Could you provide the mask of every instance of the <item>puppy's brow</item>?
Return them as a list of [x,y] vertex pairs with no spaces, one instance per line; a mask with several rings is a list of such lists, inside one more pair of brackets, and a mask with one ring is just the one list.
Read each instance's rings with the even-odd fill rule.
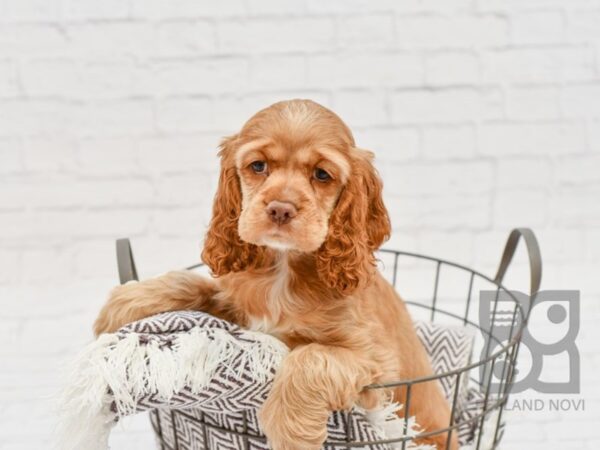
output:
[[295,157],[298,162],[305,164],[310,163],[314,159],[315,155],[327,160],[339,168],[339,175],[342,182],[345,183],[349,177],[350,171],[350,167],[348,162],[338,151],[325,147],[315,149],[303,148],[296,152]]
[[267,145],[271,143],[271,138],[259,138],[261,139],[256,139],[248,142],[240,146],[236,154],[236,165],[238,168],[241,167],[242,162],[245,155],[252,151],[256,150]]

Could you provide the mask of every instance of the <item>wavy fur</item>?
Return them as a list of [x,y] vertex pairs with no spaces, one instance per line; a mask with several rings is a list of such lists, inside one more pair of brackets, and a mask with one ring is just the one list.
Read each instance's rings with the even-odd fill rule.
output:
[[[246,123],[240,133],[224,140],[221,146],[221,173],[210,226],[202,256],[216,277],[210,281],[172,274],[115,290],[97,322],[96,332],[112,331],[124,323],[156,313],[178,309],[200,309],[211,314],[278,337],[292,349],[276,377],[273,390],[261,413],[262,428],[276,450],[310,450],[320,448],[325,435],[327,415],[332,408],[344,408],[356,402],[367,408],[377,407],[385,400],[362,388],[369,383],[424,377],[433,373],[426,353],[418,339],[405,306],[393,288],[375,269],[374,252],[390,234],[390,223],[382,198],[382,184],[372,164],[372,153],[357,148],[350,130],[335,113],[307,99],[279,102],[259,112]],[[437,381],[413,385],[409,411],[427,431],[448,427],[450,410]],[[268,209],[272,202],[283,203],[298,214],[283,224],[272,219]],[[446,448],[446,435],[442,432],[416,442]],[[400,387],[389,391],[395,402],[403,403],[407,392]],[[454,435],[449,449],[456,450],[458,441]],[[327,173],[328,177],[317,177],[318,169]]]
[[365,158],[359,157],[353,162],[352,175],[341,194],[337,205],[330,218],[327,239],[317,253],[317,270],[321,278],[328,286],[334,288],[340,295],[349,295],[362,285],[368,283],[375,269],[375,259],[373,254],[390,235],[389,217],[382,200],[382,184],[372,164]]
[[234,162],[235,143],[239,136],[235,135],[222,140],[219,155],[221,159],[221,169],[218,187],[213,206],[213,215],[205,239],[202,254],[202,259],[211,269],[215,276],[220,276],[232,272],[238,272],[258,266],[264,257],[264,250],[252,244],[243,241],[238,234],[238,222],[242,209],[242,196],[240,186],[240,182]]

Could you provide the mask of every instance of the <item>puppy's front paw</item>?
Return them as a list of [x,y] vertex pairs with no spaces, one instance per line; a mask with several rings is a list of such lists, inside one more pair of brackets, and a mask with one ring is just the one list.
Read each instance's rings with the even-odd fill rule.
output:
[[136,319],[133,314],[133,305],[137,296],[136,283],[128,283],[116,287],[110,292],[108,300],[101,310],[99,315],[94,324],[94,334],[97,336],[103,333],[110,333],[117,330],[126,324]]
[[287,392],[274,388],[259,413],[259,421],[272,449],[277,450],[320,450],[327,436],[327,421],[329,414],[327,407],[322,404],[322,399],[314,398],[312,403],[310,396],[298,402],[298,397],[292,392],[294,388],[289,386],[283,389]]

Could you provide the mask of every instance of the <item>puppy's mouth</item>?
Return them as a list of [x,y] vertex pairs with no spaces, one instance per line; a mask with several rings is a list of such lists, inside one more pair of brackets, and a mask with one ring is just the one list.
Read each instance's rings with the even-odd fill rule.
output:
[[295,245],[293,240],[290,234],[289,227],[285,225],[275,225],[261,236],[261,244],[274,249],[279,250],[290,250],[295,249]]

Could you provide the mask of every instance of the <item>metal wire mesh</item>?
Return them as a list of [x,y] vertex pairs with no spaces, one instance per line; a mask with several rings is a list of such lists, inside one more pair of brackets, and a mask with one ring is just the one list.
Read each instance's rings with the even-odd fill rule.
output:
[[[497,276],[493,279],[475,270],[454,262],[415,253],[384,249],[380,250],[380,257],[385,266],[391,260],[391,275],[387,266],[386,274],[395,287],[404,270],[400,270],[401,262],[403,268],[426,261],[434,271],[432,294],[427,298],[414,298],[406,297],[405,302],[413,314],[425,312],[431,322],[453,323],[474,330],[482,343],[480,356],[473,362],[463,367],[447,372],[409,380],[403,380],[366,386],[365,389],[386,389],[399,387],[405,391],[404,418],[410,417],[411,395],[417,384],[450,379],[454,389],[451,400],[451,415],[448,425],[442,429],[428,430],[414,437],[407,436],[369,441],[358,441],[352,436],[350,424],[351,412],[347,417],[346,427],[348,431],[345,443],[326,441],[324,449],[380,448],[382,444],[399,444],[404,450],[410,440],[443,434],[448,435],[447,450],[450,445],[450,437],[468,422],[474,427],[473,449],[480,450],[485,437],[493,442],[491,448],[497,448],[504,431],[503,413],[514,380],[516,363],[523,330],[526,325],[532,302],[525,308],[511,291],[503,285],[502,280],[516,247],[519,237],[530,230],[514,230],[509,237]],[[159,443],[161,450],[180,450],[177,438],[178,416],[193,421],[201,426],[204,443],[208,443],[207,435],[210,429],[242,437],[243,450],[250,450],[249,441],[266,443],[266,437],[248,432],[247,412],[242,411],[242,431],[230,430],[208,421],[204,413],[195,418],[183,410],[170,410],[170,418],[174,441],[170,445],[164,438],[160,415],[155,411],[151,412],[151,422]],[[461,421],[457,416],[458,401],[461,384],[467,381],[477,387],[483,398],[480,412],[466,421]],[[490,312],[492,319],[487,326],[477,319],[479,312],[474,298],[477,284],[482,283],[494,289],[496,294]],[[450,269],[466,275],[462,298],[456,299],[444,292],[440,276]],[[538,291],[541,274],[541,263],[536,239],[531,232],[531,237],[525,236],[529,252],[532,274],[532,295]],[[500,298],[504,300],[502,307],[506,315],[506,299],[510,299],[511,315],[510,328],[507,339],[501,339],[494,333]],[[129,273],[135,274],[135,265],[129,248],[124,250],[121,246],[121,254],[129,253]],[[494,413],[492,426],[484,425]],[[186,268],[190,270],[202,267],[201,263]],[[492,383],[494,374],[497,379]]]

